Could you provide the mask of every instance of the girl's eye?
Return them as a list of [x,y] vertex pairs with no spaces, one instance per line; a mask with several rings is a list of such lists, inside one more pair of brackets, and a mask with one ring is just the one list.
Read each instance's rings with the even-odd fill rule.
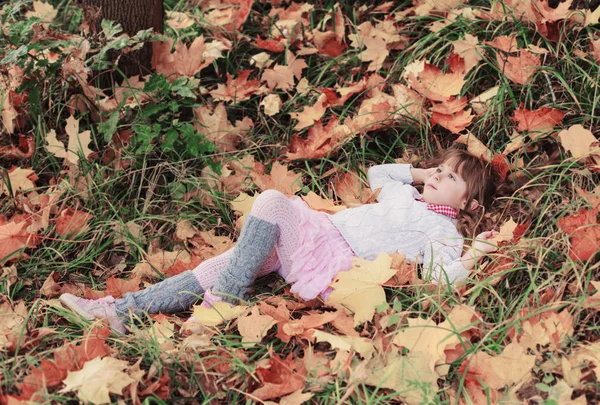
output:
[[438,167],[436,170],[439,174],[441,172],[441,168]]
[[456,181],[455,177],[452,175],[448,176],[452,179],[450,180]]

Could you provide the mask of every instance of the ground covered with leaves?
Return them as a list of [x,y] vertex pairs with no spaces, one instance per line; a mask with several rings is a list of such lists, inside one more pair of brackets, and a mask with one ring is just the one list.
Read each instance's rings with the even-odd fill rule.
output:
[[[599,276],[600,154],[597,149],[600,36],[597,30],[600,11],[587,2],[422,0],[410,2],[309,2],[233,0],[166,1],[165,35],[142,32],[128,38],[115,23],[104,21],[98,31],[75,1],[6,1],[0,12],[1,177],[0,194],[0,404],[84,402],[93,403],[301,403],[586,404],[600,401]],[[417,165],[456,142],[492,163],[508,187],[479,224],[499,229],[499,251],[478,266],[469,280],[460,286],[436,288],[419,278],[420,270],[397,255],[382,255],[372,262],[356,260],[353,269],[337,276],[329,301],[302,302],[276,274],[257,281],[255,296],[242,306],[195,307],[188,313],[152,316],[137,323],[129,336],[114,335],[101,320],[91,323],[62,308],[56,298],[66,291],[89,299],[134,291],[181,272],[231,248],[254,198],[260,191],[273,188],[303,198],[313,208],[331,213],[375,200],[365,181],[365,169],[374,164],[401,162]],[[153,41],[153,73],[143,77],[121,77],[115,64],[145,42]],[[103,88],[97,74],[113,71],[114,86]],[[192,313],[201,323],[185,322]]]

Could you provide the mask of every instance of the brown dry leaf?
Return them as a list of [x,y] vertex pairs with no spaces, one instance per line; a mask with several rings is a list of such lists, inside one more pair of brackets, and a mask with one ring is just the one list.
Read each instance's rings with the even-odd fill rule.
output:
[[317,121],[313,127],[309,128],[307,136],[304,140],[297,134],[293,134],[291,140],[287,157],[288,160],[308,159],[318,159],[326,157],[338,150],[342,145],[343,142],[351,137],[351,131],[346,125],[339,125],[339,119],[333,116],[325,127],[321,121]]
[[260,315],[258,306],[254,306],[251,311],[252,312],[239,316],[237,322],[238,331],[242,337],[242,343],[245,349],[252,347],[258,343],[260,343],[271,327],[277,323],[270,315]]
[[540,56],[535,56],[527,50],[521,49],[518,56],[510,56],[502,57],[499,52],[496,56],[499,68],[511,81],[518,84],[525,85],[529,83],[531,78],[537,71],[541,64]]
[[393,84],[392,89],[395,100],[394,108],[396,109],[394,116],[395,119],[407,118],[419,122],[424,122],[425,115],[424,102],[424,97],[402,84]]
[[71,237],[87,231],[88,227],[88,221],[93,217],[92,214],[77,209],[73,210],[72,208],[68,207],[61,212],[59,216],[55,219],[56,231],[59,235],[65,238]]
[[558,313],[552,310],[551,310],[529,317],[525,313],[519,318],[527,318],[521,322],[521,331],[515,340],[521,346],[534,352],[538,351],[540,347],[544,347],[548,344],[548,350],[554,351],[561,350],[563,346],[569,341],[569,338],[573,336],[574,330],[573,324],[574,318],[566,309]]
[[531,372],[535,362],[535,356],[526,354],[526,350],[520,345],[516,343],[511,343],[505,347],[502,353],[495,356],[491,356],[482,351],[476,352],[470,359],[466,359],[461,366],[462,370],[466,369],[469,376],[478,377],[487,383],[488,386],[494,389],[501,389],[506,386],[518,385],[523,382],[531,378]]
[[345,172],[340,176],[337,177],[332,183],[332,187],[334,190],[336,196],[349,208],[354,207],[373,201],[377,195],[368,187],[363,185],[357,173],[353,171],[350,172]]
[[486,161],[491,161],[493,155],[491,151],[473,134],[469,132],[468,134],[460,135],[454,142],[467,145],[467,150],[472,154],[476,156],[481,158]]
[[596,208],[589,210],[581,208],[577,214],[563,217],[558,219],[558,226],[566,233],[570,236],[569,240],[570,242],[569,257],[574,260],[579,260],[584,261],[595,255],[600,247],[600,226],[597,222],[596,216],[598,215],[599,207]]
[[285,359],[280,358],[277,354],[270,352],[270,358],[260,363],[256,369],[256,373],[263,385],[252,392],[251,395],[263,401],[276,398],[287,395],[298,390],[302,390],[305,386],[306,369],[301,359],[297,358],[292,359],[292,354]]
[[498,93],[500,86],[495,86],[485,91],[479,95],[471,99],[470,103],[473,109],[477,115],[482,115],[487,109],[495,97]]
[[496,48],[501,50],[507,53],[513,53],[518,51],[517,43],[517,39],[515,36],[511,37],[505,36],[496,36],[493,41],[484,41],[485,44]]
[[571,399],[573,395],[574,389],[567,384],[564,380],[560,380],[550,388],[546,402],[558,404],[563,405],[587,405],[588,403],[585,394],[581,393],[579,396],[574,399]]
[[315,193],[311,191],[306,195],[301,197],[308,205],[311,209],[319,211],[326,212],[331,214],[347,209],[344,205],[334,205],[333,201],[326,199],[324,199]]
[[435,112],[441,114],[445,114],[449,115],[457,113],[463,110],[467,105],[467,98],[466,96],[459,98],[454,96],[442,102],[433,102],[430,111]]
[[227,111],[224,103],[219,103],[213,110],[205,106],[201,106],[194,108],[194,113],[197,120],[194,124],[194,128],[205,136],[210,141],[214,143],[220,151],[226,152],[235,151],[237,146],[254,125],[251,119],[247,117],[240,121],[236,121],[235,126],[230,123],[227,117]]
[[292,196],[297,192],[301,190],[303,180],[302,175],[288,170],[287,166],[283,165],[278,162],[274,162],[269,175],[264,174],[265,166],[256,162],[254,170],[251,174],[252,179],[262,192],[271,188],[277,190],[288,196]]
[[265,69],[261,77],[261,81],[266,81],[269,88],[270,89],[292,90],[294,87],[294,73],[290,66],[285,66],[277,64],[272,68]]
[[372,320],[376,307],[386,302],[385,292],[381,286],[395,274],[395,269],[391,269],[392,257],[383,251],[373,262],[355,257],[353,260],[353,266],[351,270],[340,272],[329,286],[335,290],[329,296],[326,303],[341,310],[348,310],[354,313],[354,325],[357,326],[365,322]]
[[13,306],[7,301],[0,304],[0,349],[5,350],[14,348],[25,324],[27,317],[27,309],[23,300]]
[[81,401],[90,402],[94,404],[106,404],[111,403],[110,393],[121,395],[123,388],[135,381],[125,371],[129,366],[128,362],[123,360],[119,360],[112,357],[105,357],[101,359],[97,357],[84,364],[82,369],[78,371],[69,371],[67,378],[63,382],[66,386],[58,392],[64,393],[72,391],[77,391],[77,396]]
[[378,129],[387,125],[389,121],[393,119],[395,111],[394,112],[395,99],[388,95],[383,96],[377,96],[364,100],[355,115],[346,119],[343,125],[348,128],[346,131],[351,135],[358,133],[364,133]]
[[253,3],[253,0],[229,0],[221,2],[220,1],[209,4],[210,11],[204,14],[204,18],[212,27],[215,31],[225,31],[229,33],[239,32],[240,29],[248,17]]
[[184,250],[164,251],[158,249],[152,253],[142,262],[137,264],[132,271],[132,276],[138,275],[153,278],[160,278],[160,274],[165,274],[168,269],[175,265],[177,261],[187,263],[191,262],[191,257],[189,253]]
[[176,76],[186,76],[190,77],[194,75],[211,64],[217,58],[223,57],[221,51],[228,49],[227,45],[219,41],[214,41],[206,43],[204,37],[201,35],[194,39],[189,48],[183,43],[179,42],[175,43],[175,51],[171,53],[173,41],[163,42],[153,42],[152,63],[152,67],[159,73],[163,74],[168,77],[173,75]]
[[587,130],[581,124],[576,124],[562,131],[558,135],[559,139],[564,148],[569,152],[570,152],[575,159],[579,159],[590,155],[593,151],[597,151],[598,147],[593,149],[591,145],[598,141],[591,131]]
[[181,241],[185,241],[194,237],[199,231],[187,220],[181,219],[176,224],[175,236],[177,240]]
[[511,218],[501,226],[499,230],[499,234],[494,238],[493,243],[497,245],[501,242],[506,242],[511,241],[514,237],[514,232],[518,224]]
[[[9,195],[9,191],[15,194],[19,191],[32,189],[35,188],[35,182],[38,178],[36,174],[33,170],[18,167],[14,167],[8,170],[8,180],[3,176],[0,177],[0,195],[5,194]],[[9,183],[10,187],[5,184],[7,182]]]
[[301,405],[309,401],[315,395],[309,392],[302,393],[303,389],[300,389],[288,395],[281,398],[278,404],[276,402],[268,401],[263,402],[266,405]]
[[313,125],[317,120],[319,122],[326,110],[327,96],[326,94],[321,94],[313,106],[305,107],[302,111],[298,113],[293,112],[289,114],[292,119],[296,119],[298,121],[294,129],[299,130],[306,128]]
[[28,18],[37,17],[43,22],[52,22],[56,18],[58,11],[49,3],[38,1],[33,1],[33,11],[28,11],[24,14]]
[[591,284],[596,291],[596,293],[585,298],[583,303],[583,307],[586,308],[593,308],[597,310],[600,310],[600,281],[591,281]]
[[536,12],[540,14],[541,18],[537,21],[544,22],[552,22],[564,19],[573,11],[570,10],[573,0],[567,0],[563,2],[559,2],[556,7],[551,7],[547,0],[532,0],[532,5]]
[[415,10],[415,14],[418,16],[426,16],[438,12],[446,12],[455,9],[460,5],[466,2],[466,0],[418,0],[414,3],[416,7]]
[[276,93],[272,93],[268,95],[261,101],[260,106],[263,106],[265,114],[269,116],[272,116],[279,113],[282,103],[281,98]]
[[478,38],[472,35],[467,33],[464,39],[462,39],[451,42],[453,45],[455,54],[463,58],[465,67],[465,72],[468,72],[482,60],[482,49],[481,51]]
[[362,38],[362,43],[366,48],[366,50],[362,51],[360,55],[362,62],[370,62],[369,66],[367,67],[367,71],[376,71],[382,67],[385,60],[389,54],[389,52],[386,46],[386,41],[378,37],[368,36]]
[[238,71],[238,75],[234,80],[228,72],[227,74],[227,81],[225,84],[219,83],[216,89],[208,93],[217,101],[233,102],[238,103],[249,99],[253,94],[257,94],[260,90],[260,82],[257,80],[248,80],[249,75],[254,71],[249,69],[247,70]]
[[166,15],[167,19],[165,23],[175,30],[188,28],[193,25],[195,21],[193,17],[190,17],[187,13],[167,10]]

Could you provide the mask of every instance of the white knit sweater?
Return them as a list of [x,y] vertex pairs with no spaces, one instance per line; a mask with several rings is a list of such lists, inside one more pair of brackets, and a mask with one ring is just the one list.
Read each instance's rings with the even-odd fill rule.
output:
[[389,253],[398,252],[405,255],[408,260],[423,264],[425,278],[437,283],[454,283],[466,279],[470,272],[462,264],[460,259],[464,240],[456,228],[456,220],[444,215],[427,209],[427,203],[414,200],[421,195],[412,185],[413,180],[410,170],[411,164],[385,164],[371,167],[368,171],[368,179],[372,190],[382,187],[375,204],[367,204],[339,212],[329,217],[358,257],[368,260],[373,260],[383,251]]

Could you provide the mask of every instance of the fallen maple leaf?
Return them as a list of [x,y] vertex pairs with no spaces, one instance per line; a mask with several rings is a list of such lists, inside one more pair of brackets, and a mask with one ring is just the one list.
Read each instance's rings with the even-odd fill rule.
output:
[[301,112],[296,113],[294,112],[290,113],[290,117],[298,121],[294,129],[299,130],[306,128],[313,125],[317,121],[321,119],[326,110],[327,94],[321,94],[317,100],[314,105],[305,107]]
[[517,131],[527,131],[532,132],[534,131],[545,132],[550,130],[557,125],[561,123],[564,117],[565,113],[557,109],[548,107],[544,107],[534,110],[527,110],[521,105],[519,109],[515,110],[514,115],[511,119],[512,121],[517,123]]
[[245,193],[240,193],[234,200],[230,202],[232,209],[237,212],[242,213],[236,220],[236,229],[242,229],[243,225],[248,214],[249,213],[254,202],[258,197],[258,193],[251,196]]
[[56,17],[58,12],[50,3],[46,3],[41,1],[33,1],[33,11],[27,11],[24,15],[28,18],[34,17],[39,19],[44,22],[52,22]]
[[240,121],[236,121],[234,126],[230,123],[227,117],[227,111],[224,103],[220,103],[212,110],[206,106],[201,106],[194,108],[194,114],[198,120],[194,124],[194,128],[200,133],[204,135],[208,140],[214,143],[219,150],[224,152],[236,150],[237,146],[248,132],[254,125],[251,119],[245,117]]
[[432,113],[431,120],[432,126],[437,124],[447,129],[451,132],[457,134],[464,130],[468,126],[469,126],[475,117],[475,116],[471,114],[471,109],[467,109],[453,114],[441,114],[437,112],[433,111]]
[[261,101],[260,106],[263,106],[265,114],[269,116],[272,116],[279,113],[282,103],[281,99],[278,94],[273,93],[268,95]]
[[26,322],[28,310],[24,301],[20,301],[13,306],[7,301],[0,304],[0,348],[3,350],[8,349],[13,350],[17,343],[19,337]]
[[210,92],[211,96],[217,101],[234,102],[236,103],[250,99],[251,96],[259,91],[260,83],[258,80],[248,80],[249,75],[253,72],[248,68],[247,70],[238,71],[238,75],[234,80],[228,72],[227,74],[227,81],[225,84],[219,83],[216,89]]
[[195,21],[193,17],[190,17],[187,13],[167,10],[165,14],[167,18],[166,23],[168,25],[175,30],[188,28],[193,25]]
[[263,191],[270,189],[278,190],[288,196],[292,196],[297,192],[301,190],[303,180],[302,175],[289,170],[288,170],[287,166],[283,165],[278,162],[274,162],[269,175],[264,173],[265,166],[256,162],[254,169],[250,174],[254,182],[262,192]]
[[213,303],[211,308],[207,308],[198,304],[194,306],[193,316],[201,324],[205,326],[218,326],[224,322],[235,318],[247,310],[247,306],[233,306],[225,302],[220,301]]
[[339,273],[329,286],[335,290],[329,296],[326,303],[340,309],[348,310],[354,313],[354,322],[355,326],[371,320],[375,312],[376,307],[386,302],[385,293],[381,285],[391,278],[395,273],[395,269],[391,269],[392,257],[383,252],[374,261],[369,261],[355,257],[353,260],[353,265],[352,269]]
[[190,77],[194,75],[211,64],[217,58],[223,57],[221,51],[228,49],[228,46],[219,41],[213,41],[207,44],[204,37],[200,35],[190,44],[189,48],[183,43],[179,42],[175,43],[175,50],[171,54],[171,49],[174,41],[170,40],[166,42],[153,42],[152,63],[152,67],[159,73],[169,76],[186,76]]
[[389,52],[386,46],[386,41],[381,38],[373,36],[368,36],[361,38],[362,43],[366,48],[366,50],[362,51],[360,55],[362,62],[370,62],[369,66],[367,67],[367,71],[375,71],[381,68],[385,60],[389,54]]
[[540,66],[541,61],[539,56],[535,56],[527,50],[521,49],[518,56],[503,56],[499,53],[496,55],[498,64],[501,71],[508,78],[515,83],[523,85],[528,84],[532,76],[536,73]]
[[410,72],[407,77],[409,83],[412,88],[424,96],[433,101],[444,101],[450,97],[458,95],[460,93],[465,82],[465,73],[461,72],[446,73],[442,73],[440,69],[430,64],[425,62],[423,66],[423,70],[415,74]]
[[67,377],[64,381],[65,387],[58,392],[64,393],[72,391],[76,391],[79,399],[83,401],[90,402],[94,404],[104,404],[111,403],[109,393],[120,394],[121,396],[123,388],[135,381],[127,373],[123,372],[128,366],[128,362],[123,360],[119,360],[112,357],[105,357],[101,359],[98,357],[85,363],[81,370],[73,372],[69,372]]
[[464,71],[468,72],[482,60],[482,51],[480,48],[479,41],[477,37],[467,33],[464,39],[457,40],[452,42],[454,49],[454,53],[458,55],[463,58],[465,66]]
[[587,260],[595,254],[600,248],[600,225],[597,223],[598,207],[591,210],[581,208],[578,214],[564,217],[558,219],[558,226],[566,233],[570,236],[570,244],[569,257],[574,260]]
[[492,157],[492,153],[487,146],[480,141],[475,135],[469,132],[468,134],[464,134],[459,136],[454,142],[467,145],[468,152],[486,161],[491,161]]
[[22,190],[27,190],[35,188],[35,182],[38,178],[34,170],[17,167],[12,167],[8,172],[8,178],[0,175],[0,195],[12,193],[13,195]]
[[327,212],[331,214],[347,209],[347,207],[340,205],[334,205],[333,201],[324,199],[312,191],[311,191],[306,195],[301,196],[311,209],[319,211]]
[[575,159],[579,159],[589,155],[592,153],[592,149],[591,145],[598,141],[591,131],[587,130],[581,124],[576,124],[562,131],[558,135],[559,139],[564,148],[572,154]]
[[290,152],[286,153],[288,160],[309,159],[318,159],[326,157],[333,153],[342,146],[342,142],[351,137],[350,129],[346,126],[340,126],[338,117],[334,117],[329,120],[328,125],[324,126],[321,121],[317,121],[308,131],[307,137],[303,139],[297,134],[292,135],[289,147]]
[[60,213],[60,216],[55,219],[56,231],[59,235],[66,238],[72,236],[85,232],[88,228],[88,221],[92,218],[92,214],[77,209],[75,210],[69,207]]
[[237,324],[238,330],[242,338],[242,343],[245,348],[253,347],[255,345],[260,342],[272,326],[276,324],[276,322],[271,316],[259,314],[259,308],[255,305],[249,314],[238,316]]
[[[0,226],[0,261],[4,260],[11,255],[21,249],[35,246],[36,242],[35,238],[27,232],[27,222],[23,221],[24,222],[10,222]],[[11,259],[15,259],[14,255]]]
[[272,68],[265,69],[261,77],[261,81],[266,81],[269,88],[272,89],[291,90],[294,86],[294,73],[289,66],[285,66],[277,64]]
[[470,100],[471,105],[476,114],[481,115],[485,112],[495,97],[498,93],[500,86],[496,86],[487,90],[475,97]]
[[204,18],[216,31],[225,31],[229,33],[233,33],[238,32],[249,16],[252,6],[254,0],[229,0],[221,2],[214,2],[213,6],[207,7],[212,10],[204,14]]
[[300,358],[293,358],[292,352],[285,360],[281,358],[274,353],[270,353],[270,358],[256,368],[256,373],[262,384],[262,386],[251,392],[252,396],[257,398],[263,401],[283,396],[304,388],[305,383],[306,370]]

